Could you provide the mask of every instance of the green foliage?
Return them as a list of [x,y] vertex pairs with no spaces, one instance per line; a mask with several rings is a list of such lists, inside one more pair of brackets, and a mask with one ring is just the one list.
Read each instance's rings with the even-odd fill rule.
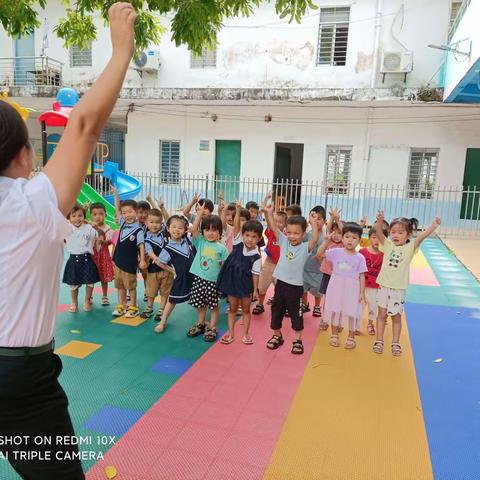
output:
[[[143,50],[149,46],[158,44],[162,35],[166,29],[160,22],[160,15],[168,15],[172,18],[170,27],[172,39],[177,46],[184,44],[199,55],[205,46],[214,46],[217,42],[217,35],[225,19],[240,16],[249,17],[262,0],[131,0],[138,13],[135,29],[135,36],[137,44],[137,51]],[[66,47],[77,46],[84,48],[96,38],[97,32],[93,18],[99,15],[108,23],[108,10],[114,0],[77,0],[72,8],[70,0],[60,0],[65,7],[65,15],[55,28],[56,35],[63,40]],[[0,0],[0,21],[7,33],[12,36],[28,34],[40,26],[39,18],[46,6],[46,0]],[[275,0],[275,9],[280,18],[289,17],[289,22],[295,21],[299,23],[309,9],[315,10],[317,7],[312,0]]]

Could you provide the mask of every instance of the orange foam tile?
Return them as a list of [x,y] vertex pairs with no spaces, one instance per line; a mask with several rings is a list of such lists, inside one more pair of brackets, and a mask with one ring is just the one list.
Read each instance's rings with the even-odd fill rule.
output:
[[56,350],[57,354],[81,359],[85,358],[103,346],[95,343],[73,340],[66,344]]
[[111,323],[113,323],[131,326],[137,327],[138,326],[145,322],[148,319],[144,319],[139,316],[137,316],[133,318],[127,318],[123,316],[122,317],[118,317],[112,320]]

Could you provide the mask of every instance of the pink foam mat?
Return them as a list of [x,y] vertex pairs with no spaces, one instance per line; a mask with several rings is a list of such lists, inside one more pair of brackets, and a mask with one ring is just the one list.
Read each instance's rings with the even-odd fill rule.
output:
[[[269,308],[265,314],[253,317],[251,330],[255,344],[247,346],[241,343],[241,325],[237,324],[235,343],[224,346],[217,341],[106,454],[104,459],[92,467],[86,476],[88,480],[105,478],[105,466],[114,465],[118,472],[116,480],[156,480],[163,479],[170,480],[261,479],[271,456],[312,350],[318,333],[318,320],[306,313],[304,336],[305,355],[295,356],[290,353],[293,334],[288,317],[284,321],[285,344],[276,351],[267,350],[265,343],[271,337]],[[185,341],[202,341],[202,337]]]
[[434,286],[439,287],[440,285],[436,278],[434,273],[430,268],[426,269],[422,268],[410,268],[410,283],[416,285],[430,286]]

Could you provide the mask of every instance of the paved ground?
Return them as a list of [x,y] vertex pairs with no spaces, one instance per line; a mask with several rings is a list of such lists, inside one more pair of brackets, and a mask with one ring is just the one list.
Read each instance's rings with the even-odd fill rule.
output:
[[[371,353],[372,339],[363,333],[355,351],[329,347],[328,332],[319,332],[316,318],[305,315],[305,356],[295,357],[290,354],[291,333],[285,328],[286,342],[277,352],[268,351],[264,345],[270,334],[268,313],[253,320],[254,345],[206,343],[201,338],[189,339],[184,335],[196,314],[187,304],[178,309],[164,335],[154,335],[152,321],[112,321],[109,308],[96,307],[92,313],[67,314],[69,291],[62,287],[56,340],[64,365],[61,381],[70,399],[70,408],[77,435],[92,438],[93,445],[80,448],[104,453],[105,460],[84,462],[88,480],[107,478],[107,467],[116,468],[116,480],[266,479],[285,480],[444,480],[477,478],[480,450],[471,446],[480,444],[478,371],[480,367],[480,285],[438,239],[428,239],[412,263],[410,288],[407,296],[406,325],[402,334],[404,357],[393,358],[387,347],[383,357]],[[19,479],[5,462],[0,461],[0,480]],[[114,435],[115,445],[101,445],[102,436]],[[220,329],[225,329],[226,313],[221,314]]]

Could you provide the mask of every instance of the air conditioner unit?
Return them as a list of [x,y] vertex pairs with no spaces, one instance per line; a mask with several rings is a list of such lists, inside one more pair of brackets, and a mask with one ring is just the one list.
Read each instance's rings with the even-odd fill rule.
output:
[[154,73],[158,71],[161,65],[160,60],[160,52],[156,50],[147,50],[142,52],[137,56],[133,58],[132,63],[133,68],[139,71],[144,72]]
[[381,62],[381,73],[410,73],[413,69],[413,51],[396,52],[386,51],[388,52],[383,52]]

